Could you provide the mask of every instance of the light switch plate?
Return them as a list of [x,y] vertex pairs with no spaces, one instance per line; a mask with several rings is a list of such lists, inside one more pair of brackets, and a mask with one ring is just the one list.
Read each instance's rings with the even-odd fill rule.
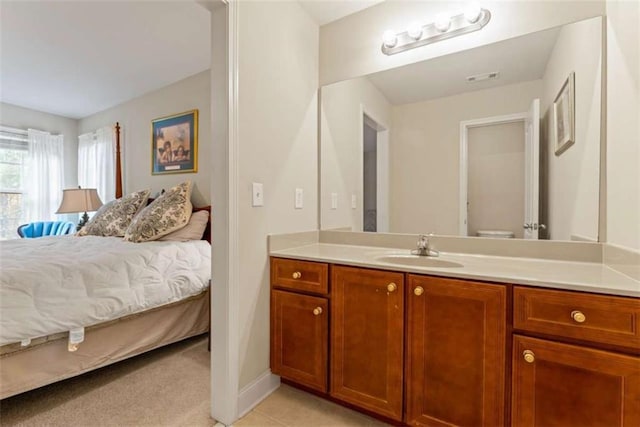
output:
[[338,200],[338,193],[331,193],[331,209],[335,210],[336,208],[337,210]]
[[351,207],[352,209],[356,209],[357,207],[357,196],[356,194],[352,194],[351,199]]
[[301,188],[296,188],[295,191],[295,209],[302,209],[303,207],[303,189]]
[[263,184],[261,183],[252,183],[252,206],[255,207],[264,206],[264,201]]

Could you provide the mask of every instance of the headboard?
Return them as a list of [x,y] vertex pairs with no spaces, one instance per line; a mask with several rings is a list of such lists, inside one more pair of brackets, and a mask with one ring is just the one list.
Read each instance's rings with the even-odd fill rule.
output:
[[[115,173],[115,177],[116,181],[115,186],[115,195],[116,199],[121,198],[123,195],[122,179],[121,156],[121,141],[120,137],[121,129],[119,122],[116,122],[115,127],[116,152]],[[209,217],[202,240],[207,240],[211,245],[211,205],[207,206],[201,207],[194,207],[192,212],[205,211],[209,212]],[[150,198],[148,202],[149,203],[155,199]]]

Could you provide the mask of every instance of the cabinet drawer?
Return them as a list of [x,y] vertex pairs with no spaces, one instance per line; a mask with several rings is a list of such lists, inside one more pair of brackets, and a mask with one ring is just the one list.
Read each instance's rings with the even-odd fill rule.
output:
[[636,349],[640,349],[640,299],[606,296],[575,292],[558,291],[519,287],[514,287],[514,328],[519,330],[535,332]]
[[277,258],[271,258],[271,287],[303,291],[320,294],[328,294],[328,265],[323,263]]

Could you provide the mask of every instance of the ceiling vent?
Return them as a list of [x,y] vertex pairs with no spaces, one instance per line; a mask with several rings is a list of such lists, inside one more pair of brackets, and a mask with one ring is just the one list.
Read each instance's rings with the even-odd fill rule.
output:
[[490,73],[479,74],[471,76],[466,77],[466,81],[470,83],[481,82],[479,81],[490,80],[494,80],[498,78],[499,78],[500,73],[498,72],[488,72]]

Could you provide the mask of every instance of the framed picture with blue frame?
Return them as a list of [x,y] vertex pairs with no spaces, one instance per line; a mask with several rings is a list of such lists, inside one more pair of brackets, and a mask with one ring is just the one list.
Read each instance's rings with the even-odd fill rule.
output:
[[198,109],[152,120],[152,175],[178,173],[197,173],[198,135]]

